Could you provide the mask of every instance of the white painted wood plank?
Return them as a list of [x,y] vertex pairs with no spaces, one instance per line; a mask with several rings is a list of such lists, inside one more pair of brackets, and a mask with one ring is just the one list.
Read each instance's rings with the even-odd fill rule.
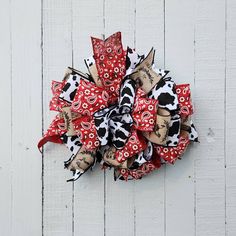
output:
[[224,32],[225,32],[224,1],[218,0],[214,1],[210,0],[211,1],[197,1],[196,8],[195,45],[195,92],[194,99],[196,111],[196,124],[199,130],[201,144],[197,151],[197,155],[202,158],[206,157],[219,158],[223,158],[224,154],[224,150],[223,146],[224,142],[224,84],[225,70],[224,59],[225,55],[224,44],[225,37]]
[[[61,81],[63,77],[65,69],[72,64],[71,18],[71,2],[64,0],[44,0],[43,3],[43,108],[44,112],[43,116],[44,122],[44,130],[46,130],[56,113],[49,110],[49,101],[52,97],[51,90],[51,81],[54,80]],[[69,158],[70,154],[66,147],[51,143],[45,145],[44,154],[44,195],[43,210],[44,220],[43,218],[44,235],[55,236],[53,235],[70,236],[74,233],[72,231],[73,223],[72,200],[72,185],[65,181],[72,175],[66,169],[65,171],[63,162]]]
[[235,93],[236,89],[236,81],[234,76],[236,71],[236,27],[235,23],[236,17],[236,2],[232,0],[227,0],[227,10],[226,14],[227,18],[226,19],[227,23],[226,36],[226,95],[226,108],[225,106],[226,112],[226,156],[227,166],[236,166],[235,150],[236,152],[235,139],[232,137],[235,137],[236,129],[236,123],[231,121],[236,120],[236,102],[235,104],[236,97]]
[[196,160],[195,164],[196,170],[196,211],[197,215],[196,228],[196,236],[220,236],[225,235],[225,224],[224,220],[225,214],[224,204],[225,200],[224,183],[224,160],[221,158],[216,159],[210,158],[211,159],[205,158],[206,159]]
[[235,182],[236,176],[236,166],[229,165],[226,169],[226,235],[229,236],[234,236],[236,233],[236,186]]
[[[135,189],[134,193],[135,205],[135,235],[151,235],[159,235],[161,236],[165,234],[165,190],[164,186],[165,170],[164,167],[158,170],[157,170],[140,180],[135,182]],[[156,1],[151,0],[147,1],[136,0],[136,40],[135,38],[137,52],[148,53],[153,46],[156,49],[155,62],[159,68],[164,68],[164,1],[160,0]]]
[[[98,236],[104,235],[104,171],[100,170],[100,166],[98,165],[92,172],[90,171],[86,172],[83,176],[74,183],[74,235],[90,236],[95,234]],[[92,45],[90,36],[101,37],[101,35],[104,31],[103,18],[103,0],[96,1],[90,0],[82,0],[78,1],[74,0],[72,5],[73,17],[73,59],[74,67],[77,68],[87,74],[88,71],[84,63],[84,59],[90,57],[92,54]]]
[[124,50],[128,46],[132,47],[134,46],[135,38],[135,0],[132,0],[128,1],[122,0],[118,2],[114,0],[105,1],[105,10],[104,14],[105,18],[105,36],[107,37],[114,33],[118,31],[121,31],[122,35],[122,39]]
[[225,1],[218,0],[214,1],[211,0],[207,1],[197,1],[196,4],[195,49],[195,88],[196,124],[199,131],[201,143],[197,149],[196,154],[199,160],[196,163],[195,169],[196,177],[196,236],[203,236],[209,235],[220,236],[225,235],[225,197],[224,152],[224,110],[225,58]]
[[227,27],[226,34],[226,93],[226,135],[225,139],[226,147],[226,195],[226,232],[228,236],[232,236],[236,235],[236,181],[235,183],[236,175],[236,160],[235,156],[236,148],[234,143],[235,139],[236,126],[234,121],[236,120],[236,103],[235,105],[236,97],[235,93],[236,89],[235,73],[236,71],[236,29],[235,25],[236,17],[236,1],[228,0],[226,5],[227,9],[226,16]]
[[155,1],[151,0],[146,1],[136,0],[136,4],[135,35],[135,46],[138,51],[145,54],[149,52],[152,46],[156,49],[155,56],[155,63],[158,68],[164,68],[164,53],[165,49],[164,40],[164,32],[165,28],[164,23],[164,1],[160,0]]
[[[170,70],[170,74],[173,78],[176,84],[186,83],[190,83],[192,94],[194,91],[194,35],[195,13],[195,0],[174,0],[165,2],[165,55],[166,69]],[[195,148],[197,148],[198,144],[190,145],[188,151],[183,155],[182,160],[177,160],[174,166],[168,165],[166,167],[165,189],[166,193],[166,236],[194,235],[194,224],[195,220],[194,215],[194,160],[196,156]]]
[[11,0],[11,7],[12,57],[12,156],[11,160],[12,174],[12,204],[11,208],[12,214],[11,231],[11,235],[22,235],[26,236],[37,235],[41,235],[42,231],[41,222],[42,203],[41,194],[41,165],[42,159],[36,145],[42,129],[41,108],[41,47],[41,2],[26,0],[22,3],[21,1]]
[[[192,174],[193,162],[195,158],[196,204],[196,235],[224,235],[225,193],[226,188],[226,225],[227,235],[232,236],[236,235],[236,187],[235,183],[236,167],[234,142],[235,126],[232,122],[236,118],[235,105],[235,90],[236,86],[234,78],[235,66],[235,2],[231,0],[227,1],[226,90],[224,94],[224,73],[225,1],[217,0],[196,1],[195,58],[196,87],[193,91],[196,110],[196,125],[199,131],[201,144],[193,146],[186,154],[182,161],[178,161],[175,166],[168,166],[166,170],[166,226],[164,216],[164,170],[154,173],[138,182],[114,182],[111,171],[106,172],[106,190],[104,199],[104,185],[103,172],[96,168],[93,173],[88,173],[75,183],[74,202],[72,185],[64,182],[71,174],[63,169],[63,162],[69,155],[65,147],[50,144],[45,147],[44,158],[44,235],[90,235],[96,231],[96,235],[103,235],[105,230],[106,235],[165,235],[194,235],[193,218],[193,185]],[[0,185],[5,193],[0,195],[0,235],[41,235],[41,157],[35,147],[41,132],[41,67],[40,44],[40,1],[29,1],[19,2],[12,0],[11,15],[9,2],[3,1],[0,12],[0,27],[3,32],[0,45],[1,55],[2,81],[1,103],[6,111],[0,122],[4,125],[4,139],[1,138]],[[102,0],[97,2],[87,1],[73,1],[74,10],[73,15],[74,23],[72,32],[71,1],[43,0],[44,37],[43,70],[44,82],[43,102],[44,114],[44,130],[48,126],[54,113],[48,111],[48,102],[51,97],[50,84],[52,79],[61,80],[65,67],[72,64],[72,35],[74,46],[74,66],[83,69],[82,61],[91,51],[89,35],[99,36],[103,33],[102,18]],[[122,30],[124,43],[134,47],[136,33],[136,49],[145,52],[153,45],[157,48],[157,64],[163,66],[164,62],[163,22],[162,1],[149,0],[144,3],[136,0],[136,30],[134,30],[135,21],[134,14],[135,6],[134,1],[106,1],[106,36],[118,30]],[[166,65],[178,83],[192,81],[193,61],[192,40],[193,36],[192,27],[195,18],[193,1],[166,1]],[[12,28],[12,145],[11,141],[11,98],[5,99],[11,92],[10,16],[12,16]],[[226,157],[226,187],[224,182],[224,142]],[[227,100],[224,108],[224,95]],[[106,223],[104,228],[104,210]],[[79,203],[87,199],[85,204]],[[224,141],[224,126],[226,137]]]
[[0,79],[3,90],[0,94],[0,104],[3,109],[4,107],[4,115],[1,115],[0,122],[3,127],[2,134],[0,140],[1,146],[0,157],[0,185],[4,194],[0,194],[0,235],[10,235],[11,229],[11,201],[12,197],[11,192],[11,177],[12,173],[11,158],[11,98],[12,100],[11,93],[11,43],[10,20],[11,15],[10,2],[8,1],[4,1],[0,9],[0,31],[4,32],[1,36],[0,52],[1,52],[0,62],[0,66],[2,69],[2,74]]
[[134,198],[135,200],[135,235],[141,235],[139,236],[145,235],[149,236],[156,235],[161,235],[159,236],[165,235],[165,211],[164,213],[165,200],[164,196],[165,194],[164,183],[165,169],[156,170],[156,171],[141,179],[136,181],[135,184]]
[[[134,214],[134,185],[133,181],[127,182],[120,181],[114,182],[113,177],[113,170],[110,171],[108,170],[105,177],[105,192],[106,196],[105,201],[105,228],[106,236],[131,235],[135,235]],[[135,1],[133,0],[130,1],[122,0],[118,2],[114,0],[105,1],[105,36],[107,37],[112,34],[118,31],[122,31],[122,36],[123,46],[125,50],[127,46],[134,47],[135,29]]]

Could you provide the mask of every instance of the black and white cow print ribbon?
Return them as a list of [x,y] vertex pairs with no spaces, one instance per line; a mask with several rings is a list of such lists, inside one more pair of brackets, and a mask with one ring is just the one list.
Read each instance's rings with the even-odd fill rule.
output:
[[[84,60],[88,70],[87,74],[69,67],[62,82],[56,82],[58,86],[57,91],[54,90],[52,103],[61,114],[53,121],[46,134],[39,143],[39,148],[48,141],[65,144],[71,154],[69,159],[63,163],[65,167],[73,172],[73,176],[67,181],[75,181],[98,162],[104,167],[114,167],[114,179],[139,179],[153,170],[159,168],[164,163],[172,163],[182,155],[190,141],[198,142],[198,135],[192,120],[193,111],[191,102],[189,84],[176,85],[171,77],[167,77],[169,71],[156,68],[154,63],[155,51],[153,47],[146,55],[139,55],[135,50],[128,47],[126,51],[122,47],[120,31],[103,41],[92,37],[92,44],[95,54]],[[87,99],[92,99],[102,106],[98,107],[93,105],[88,106]],[[82,111],[74,109],[73,105],[76,100],[83,107]],[[93,92],[97,90],[103,92],[107,90],[111,92],[106,96]],[[82,85],[85,80],[92,84],[85,89]],[[189,92],[189,96],[186,95],[185,91]],[[110,91],[111,87],[116,93]],[[112,85],[114,79],[116,85]]]
[[119,101],[118,105],[116,105],[106,108],[95,113],[94,116],[95,125],[97,130],[98,137],[102,147],[103,146],[107,145],[110,138],[113,145],[118,149],[122,149],[130,135],[132,124],[133,126],[133,119],[131,115],[132,109],[134,104],[135,94],[135,82],[130,79],[126,79],[121,87]]

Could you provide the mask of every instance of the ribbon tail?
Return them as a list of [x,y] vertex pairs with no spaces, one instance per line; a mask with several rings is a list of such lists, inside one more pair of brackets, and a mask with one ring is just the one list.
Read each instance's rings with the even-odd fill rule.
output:
[[38,146],[39,151],[42,153],[42,152],[41,148],[48,142],[58,143],[59,144],[63,144],[63,142],[60,137],[59,135],[54,135],[56,136],[52,136],[44,137],[39,141],[37,146]]
[[67,182],[73,182],[80,178],[80,177],[85,173],[80,171],[80,170],[76,170],[72,172],[74,173],[73,174],[72,178],[67,180]]

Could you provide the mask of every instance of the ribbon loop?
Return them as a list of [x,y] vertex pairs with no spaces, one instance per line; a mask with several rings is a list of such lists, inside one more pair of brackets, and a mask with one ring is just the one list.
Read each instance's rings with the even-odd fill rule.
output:
[[50,109],[59,112],[38,144],[39,150],[47,141],[63,144],[69,149],[71,156],[63,165],[73,173],[73,177],[67,181],[74,181],[94,166],[97,162],[101,164],[103,168],[114,167],[114,179],[138,179],[156,169],[160,168],[162,164],[168,162],[173,164],[184,152],[191,141],[198,142],[198,135],[192,121],[193,108],[189,84],[176,85],[172,79],[166,77],[169,71],[156,68],[154,62],[155,51],[153,47],[146,56],[138,54],[135,50],[128,47],[126,52],[123,48],[119,31],[105,39],[92,38],[93,56],[84,60],[88,70],[88,74],[69,67],[64,76],[62,82],[53,81],[51,87],[53,95],[49,105]]
[[102,146],[107,145],[109,140],[108,139],[111,135],[111,140],[114,146],[118,149],[122,149],[130,135],[132,124],[133,126],[133,119],[130,113],[131,113],[134,104],[135,96],[135,86],[136,88],[135,82],[130,79],[126,79],[121,86],[119,102],[118,104],[104,109],[99,111],[94,114],[95,125],[96,125],[98,137],[100,141]]
[[99,141],[101,142],[101,146],[107,145],[109,140],[108,139],[111,135],[111,139],[114,146],[118,149],[119,149],[123,148],[130,134],[132,123],[133,125],[133,120],[130,114],[128,113],[122,113],[124,114],[119,113],[119,107],[115,106],[113,106],[109,108],[106,108],[94,114],[94,119]]

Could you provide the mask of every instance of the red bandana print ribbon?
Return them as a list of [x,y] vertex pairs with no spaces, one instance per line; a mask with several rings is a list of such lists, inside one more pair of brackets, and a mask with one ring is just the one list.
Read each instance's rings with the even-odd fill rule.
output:
[[100,144],[98,139],[95,125],[93,117],[83,116],[82,117],[77,119],[73,122],[74,124],[75,129],[76,133],[80,138],[81,142],[88,150],[92,150],[98,148]]
[[[145,98],[141,98],[135,94],[135,89],[136,87],[135,82],[127,78],[122,85],[120,93],[119,101],[117,106],[112,106],[108,108],[103,109],[95,113],[94,116],[98,137],[101,143],[101,146],[107,145],[109,136],[111,137],[112,143],[117,149],[122,149],[130,135],[131,127],[133,124],[135,129],[142,131],[149,131],[153,130],[155,123],[157,108],[158,101],[154,99]],[[121,151],[119,155],[122,155],[123,151]],[[143,93],[138,92],[139,96]]]
[[98,87],[93,83],[88,81],[82,80],[81,79],[74,99],[72,103],[71,110],[78,113],[82,115],[91,116],[97,111],[104,108],[108,106],[109,95],[108,94],[105,90],[99,87]]
[[134,131],[131,134],[131,135],[123,148],[124,149],[118,150],[116,151],[115,156],[117,160],[117,161],[122,162],[138,153],[142,151],[146,148],[147,144],[143,136],[139,135],[138,134],[136,130],[132,130]]
[[[129,48],[125,52],[121,40],[121,33],[117,32],[104,40],[91,37],[94,55],[85,60],[89,75],[72,68],[67,70],[62,82],[52,81],[52,98],[49,105],[50,110],[59,112],[38,144],[39,149],[48,142],[63,144],[67,147],[71,154],[70,158],[65,163],[65,167],[74,173],[70,181],[76,180],[97,163],[101,164],[103,168],[114,167],[114,178],[123,180],[139,179],[166,163],[173,163],[181,157],[191,142],[198,142],[198,135],[192,120],[193,108],[189,83],[176,85],[172,78],[166,76],[169,71],[156,68],[154,62],[155,51],[153,47],[146,57]],[[160,143],[160,139],[165,140]]]
[[[94,123],[94,120],[90,117],[86,116],[82,116],[82,117],[77,118],[72,121],[74,128],[74,129],[82,144],[89,150],[97,148],[100,144],[98,140],[96,131]],[[66,131],[64,119],[57,115],[55,119],[52,122],[47,131],[39,142],[38,146],[39,150],[43,145],[49,141],[51,142],[58,143],[63,143],[61,139],[60,138]]]
[[188,116],[193,114],[193,108],[191,100],[190,85],[188,84],[179,84],[181,85],[176,85],[176,92],[178,96],[178,100],[180,105],[180,115],[184,116]]
[[53,96],[50,102],[49,106],[50,110],[58,111],[61,112],[62,107],[67,106],[70,104],[66,101],[59,99],[60,93],[61,95],[62,90],[65,85],[66,81],[59,82],[57,81],[52,81],[51,89],[52,91]]
[[121,32],[117,32],[109,37],[105,41],[97,38],[91,37],[94,55],[95,60],[99,76],[102,82],[104,89],[110,94],[111,98],[111,104],[118,98],[120,85],[123,78],[125,74],[125,62],[126,54],[123,48],[121,40]]
[[156,146],[155,144],[154,149],[155,150],[158,156],[159,156],[165,161],[171,164],[174,164],[175,161],[181,157],[186,149],[189,143],[190,142],[188,138],[182,137],[180,137],[178,144],[176,147],[172,147]]
[[134,120],[134,126],[137,130],[144,131],[151,131],[154,129],[157,111],[157,109],[158,101],[154,99],[142,98],[136,98],[132,115]]
[[123,179],[127,181],[127,180],[132,179],[140,179],[144,176],[150,173],[156,169],[159,169],[161,166],[162,165],[160,157],[157,155],[153,155],[151,161],[148,161],[144,163],[140,166],[134,169],[120,169],[119,174],[119,179]]
[[60,115],[57,115],[51,123],[49,127],[41,140],[40,140],[38,144],[38,148],[41,149],[43,145],[47,143],[48,142],[60,143],[61,144],[63,143],[61,139],[60,138],[61,135],[67,131],[64,128],[64,123],[63,119],[58,116]]
[[[123,179],[127,181],[127,180],[132,179],[140,179],[144,176],[152,172],[153,170],[158,169],[151,161],[146,163],[139,167],[135,170],[123,169],[120,170],[120,174],[123,178]],[[121,177],[120,178],[121,180]]]

